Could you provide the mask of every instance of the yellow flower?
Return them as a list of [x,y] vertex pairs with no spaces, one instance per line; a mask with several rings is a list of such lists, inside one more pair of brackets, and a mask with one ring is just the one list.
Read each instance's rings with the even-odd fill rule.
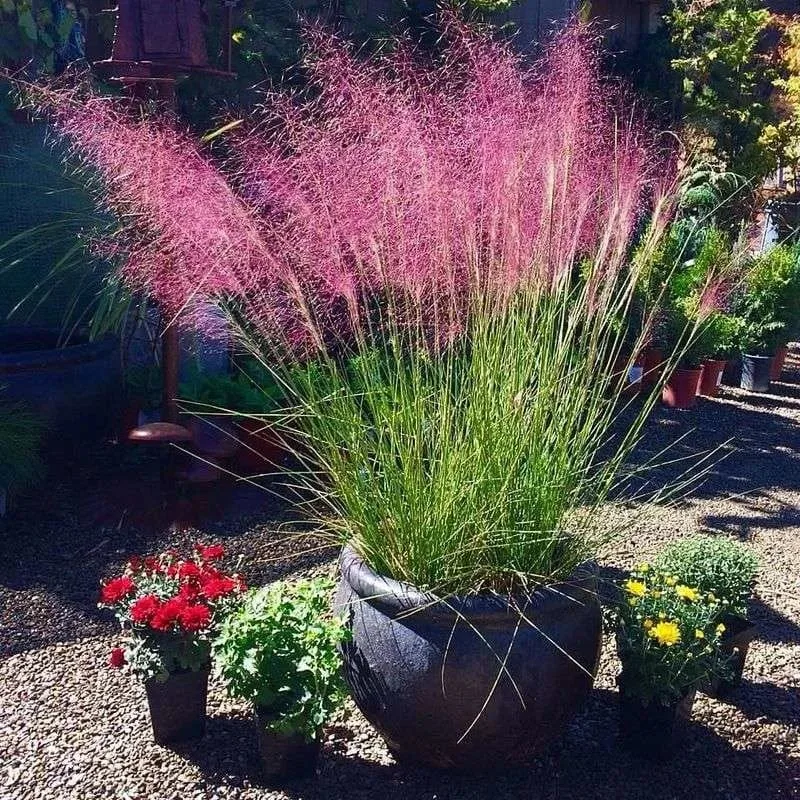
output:
[[666,617],[665,613],[661,612],[659,612],[658,616],[659,620],[664,620]]
[[650,630],[653,626],[654,622],[649,618],[644,620],[643,625],[644,629],[646,630]]
[[677,578],[676,578],[672,576],[668,576],[665,580],[666,585],[670,586],[674,586],[677,582]]
[[675,622],[667,621],[662,621],[655,625],[650,631],[650,635],[657,640],[659,644],[670,646],[680,642],[681,637],[679,628]]
[[681,584],[676,586],[675,589],[676,594],[683,599],[693,602],[697,601],[699,598],[699,594],[697,590]]
[[695,638],[698,639],[704,639],[705,635],[703,631],[699,629],[695,629]]
[[628,580],[625,585],[626,590],[632,595],[636,597],[643,597],[646,593],[646,585],[644,582],[632,580]]
[[659,598],[662,596],[663,592],[659,590],[654,590],[653,593],[654,598],[658,599]]
[[650,567],[648,563],[644,562],[639,564],[634,568],[639,572],[642,573],[647,573],[650,569]]
[[716,631],[718,634],[722,634],[726,629],[725,625],[721,623],[719,623],[716,627]]

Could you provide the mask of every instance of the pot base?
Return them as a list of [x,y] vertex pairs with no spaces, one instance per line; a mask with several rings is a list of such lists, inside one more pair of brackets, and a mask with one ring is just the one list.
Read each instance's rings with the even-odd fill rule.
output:
[[695,697],[695,690],[691,691],[680,700],[668,706],[654,700],[645,706],[640,699],[627,695],[622,688],[619,695],[620,711],[620,739],[623,746],[632,754],[640,758],[657,761],[670,758],[685,731],[686,724],[690,718]]
[[280,785],[291,781],[309,778],[315,775],[321,746],[319,734],[312,742],[301,734],[282,734],[269,729],[267,725],[271,719],[271,714],[261,709],[255,709],[254,714],[257,733],[257,745],[264,779],[270,785]]
[[151,678],[145,682],[145,686],[155,742],[159,744],[175,743],[200,738],[204,735],[205,728],[208,680],[210,670],[207,668],[200,671],[171,674],[163,683]]

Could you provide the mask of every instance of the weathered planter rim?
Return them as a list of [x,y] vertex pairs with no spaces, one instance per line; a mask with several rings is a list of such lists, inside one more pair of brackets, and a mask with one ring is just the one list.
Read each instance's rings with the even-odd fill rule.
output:
[[[23,350],[16,352],[4,352],[0,349],[0,374],[35,370],[57,366],[61,367],[98,360],[113,353],[119,347],[119,339],[111,333],[102,338],[92,341],[82,341],[60,347]],[[0,334],[18,333],[22,335],[59,335],[56,329],[37,326],[0,326]]]
[[526,615],[545,610],[549,612],[591,602],[599,602],[596,591],[597,579],[597,565],[589,560],[578,566],[566,580],[538,587],[527,595],[521,595],[511,598],[495,593],[484,593],[441,598],[429,592],[423,592],[413,585],[376,573],[349,543],[343,547],[339,559],[339,566],[342,578],[362,601],[391,616],[404,616],[409,619],[414,615],[424,614],[427,621],[437,621],[451,626],[456,618],[490,621],[505,625],[518,620],[522,610]]

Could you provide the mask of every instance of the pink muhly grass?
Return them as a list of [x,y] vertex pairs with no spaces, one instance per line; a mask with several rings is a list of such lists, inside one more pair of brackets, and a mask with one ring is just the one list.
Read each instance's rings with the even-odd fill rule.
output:
[[360,61],[340,39],[315,28],[307,34],[309,89],[297,95],[271,94],[248,132],[231,140],[232,158],[217,166],[190,137],[166,122],[135,117],[117,101],[53,90],[40,95],[57,131],[102,179],[104,203],[122,222],[123,276],[173,311],[219,295],[238,298],[249,321],[267,335],[313,344],[363,327],[376,300],[392,297],[395,313],[451,333],[463,329],[465,313],[476,294],[503,300],[522,286],[548,290],[571,278],[578,263],[588,263],[593,292],[625,269],[629,243],[644,202],[655,194],[665,161],[642,125],[621,101],[620,93],[600,77],[597,42],[585,27],[573,24],[557,36],[541,61],[529,68],[505,45],[446,16],[441,53],[425,61],[405,43],[389,54]]

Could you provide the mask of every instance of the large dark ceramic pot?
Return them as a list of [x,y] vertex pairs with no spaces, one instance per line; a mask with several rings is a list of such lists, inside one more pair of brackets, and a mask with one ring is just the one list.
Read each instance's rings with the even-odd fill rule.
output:
[[345,676],[358,707],[384,738],[396,759],[441,768],[476,771],[503,768],[506,764],[525,762],[558,734],[582,704],[591,689],[601,647],[601,611],[595,592],[595,573],[589,566],[579,569],[569,581],[540,589],[527,597],[507,598],[488,594],[437,602],[409,585],[375,574],[352,549],[345,548],[340,559],[342,577],[336,602],[348,615],[353,639],[344,646]]

